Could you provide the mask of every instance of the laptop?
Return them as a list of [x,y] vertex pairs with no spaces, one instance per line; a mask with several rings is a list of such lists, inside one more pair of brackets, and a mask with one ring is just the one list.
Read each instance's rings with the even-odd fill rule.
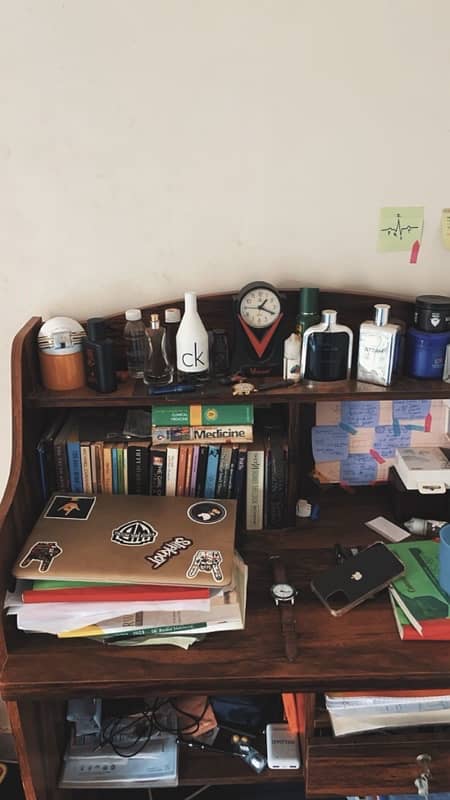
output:
[[75,495],[55,493],[50,499],[26,541],[13,568],[13,573],[17,578],[150,584],[186,586],[225,587],[231,584],[236,520],[236,501],[177,497],[130,495]]

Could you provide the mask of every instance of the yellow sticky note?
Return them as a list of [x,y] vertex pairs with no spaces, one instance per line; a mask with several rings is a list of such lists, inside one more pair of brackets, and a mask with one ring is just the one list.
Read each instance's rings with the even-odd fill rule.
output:
[[443,208],[441,215],[441,239],[444,246],[448,249],[450,249],[450,208]]

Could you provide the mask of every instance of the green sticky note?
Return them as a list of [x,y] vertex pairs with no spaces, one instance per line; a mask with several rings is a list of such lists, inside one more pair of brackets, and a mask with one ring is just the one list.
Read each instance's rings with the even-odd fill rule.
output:
[[378,232],[378,250],[382,252],[389,252],[410,251],[413,245],[416,241],[421,242],[424,219],[424,207],[385,207],[380,209],[380,214]]

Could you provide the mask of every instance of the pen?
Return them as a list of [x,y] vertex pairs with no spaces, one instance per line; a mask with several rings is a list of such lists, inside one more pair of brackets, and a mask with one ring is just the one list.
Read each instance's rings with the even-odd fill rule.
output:
[[191,384],[169,384],[165,386],[148,387],[148,394],[153,395],[162,395],[176,393],[186,393],[198,391],[200,388]]

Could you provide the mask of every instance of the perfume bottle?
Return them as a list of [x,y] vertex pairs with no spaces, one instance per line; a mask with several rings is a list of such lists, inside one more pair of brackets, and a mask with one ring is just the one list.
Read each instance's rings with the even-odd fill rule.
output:
[[160,326],[159,318],[159,314],[152,314],[151,317],[150,327],[146,328],[147,346],[144,362],[144,382],[148,385],[152,385],[170,384],[173,377],[173,369],[169,362],[166,352],[166,331],[164,326]]
[[306,288],[300,289],[299,298],[299,310],[296,319],[295,333],[303,335],[306,330],[312,326],[320,323],[321,317],[319,306],[319,288]]
[[326,309],[321,312],[321,322],[308,328],[304,334],[302,344],[301,371],[301,377],[314,381],[335,381],[347,379],[350,375],[353,340],[353,333],[349,327],[336,323],[337,314],[335,310]]
[[375,304],[375,319],[362,322],[360,327],[357,372],[357,379],[366,382],[384,386],[390,385],[394,376],[401,331],[400,326],[389,322],[390,305],[384,304]]
[[197,309],[197,295],[193,292],[186,292],[185,297],[185,311],[176,335],[177,369],[179,379],[190,382],[209,380],[209,344],[208,335]]

